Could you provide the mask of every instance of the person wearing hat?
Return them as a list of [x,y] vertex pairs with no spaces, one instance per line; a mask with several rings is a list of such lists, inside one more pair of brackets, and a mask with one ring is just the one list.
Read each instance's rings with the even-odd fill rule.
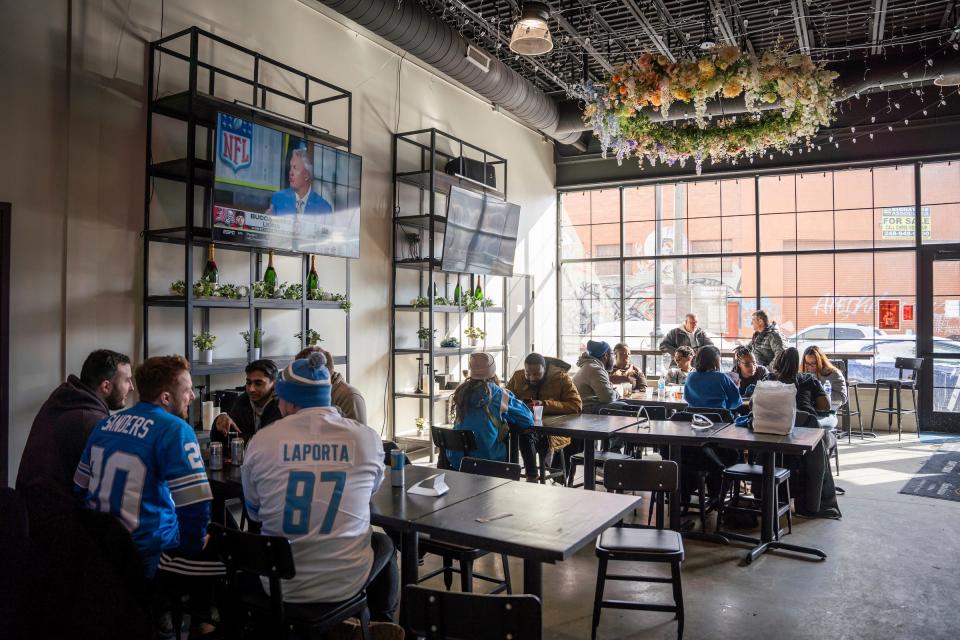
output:
[[[470,452],[470,457],[501,461],[508,460],[509,426],[521,427],[521,449],[526,447],[524,439],[534,438],[535,434],[527,429],[533,425],[533,415],[530,409],[510,392],[499,385],[494,357],[485,351],[470,354],[468,361],[468,377],[458,386],[453,395],[454,430],[470,430],[475,433],[478,448]],[[448,451],[445,456],[451,469],[459,469],[463,456],[462,452]],[[535,457],[532,461],[526,460],[528,477],[537,477]],[[535,440],[531,440],[530,448],[535,449]]]
[[263,533],[290,539],[297,575],[283,582],[284,601],[295,603],[329,603],[345,601],[365,588],[372,620],[393,621],[399,598],[399,577],[395,549],[389,537],[371,529],[369,502],[384,478],[383,448],[379,434],[370,427],[342,416],[331,404],[331,377],[322,353],[311,353],[307,358],[296,360],[281,372],[276,387],[282,418],[250,438],[241,472],[245,505],[251,520],[261,523]]
[[610,373],[614,367],[614,361],[611,347],[608,342],[590,340],[587,344],[587,349],[577,361],[578,370],[573,379],[575,385],[583,403],[583,413],[596,413],[603,407],[616,402],[621,398],[619,392],[610,379]]

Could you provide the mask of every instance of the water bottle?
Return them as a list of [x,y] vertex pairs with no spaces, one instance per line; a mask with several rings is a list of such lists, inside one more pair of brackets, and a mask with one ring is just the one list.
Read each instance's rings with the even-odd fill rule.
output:
[[829,380],[823,382],[823,387],[826,395],[828,399],[832,400],[832,386]]
[[665,394],[665,380],[663,375],[661,375],[658,380],[657,391],[658,389],[658,398],[663,399]]

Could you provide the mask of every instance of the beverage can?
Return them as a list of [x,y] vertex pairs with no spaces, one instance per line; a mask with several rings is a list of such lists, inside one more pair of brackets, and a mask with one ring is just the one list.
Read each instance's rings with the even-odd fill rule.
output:
[[237,438],[231,438],[230,443],[231,461],[234,466],[239,466],[243,464],[244,454],[244,439],[239,437]]
[[209,446],[209,470],[221,470],[223,467],[223,445],[219,442],[212,442]]
[[391,486],[398,487],[404,487],[404,470],[405,456],[403,451],[399,449],[394,449],[390,451],[391,472]]

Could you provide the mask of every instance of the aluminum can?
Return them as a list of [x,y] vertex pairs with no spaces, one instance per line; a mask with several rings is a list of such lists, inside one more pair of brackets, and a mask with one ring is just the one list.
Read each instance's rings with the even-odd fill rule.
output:
[[209,470],[222,470],[223,466],[223,445],[219,442],[212,442],[209,446]]
[[390,451],[391,469],[391,486],[396,487],[404,487],[404,468],[405,456],[403,451],[399,449],[394,449]]
[[239,466],[243,464],[244,454],[244,439],[239,437],[230,439],[230,447],[232,464],[235,466]]

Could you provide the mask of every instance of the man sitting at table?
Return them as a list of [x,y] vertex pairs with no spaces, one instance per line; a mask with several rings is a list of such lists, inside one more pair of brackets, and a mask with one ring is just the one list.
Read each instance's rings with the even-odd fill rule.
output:
[[347,383],[342,374],[334,370],[334,359],[330,352],[316,346],[306,348],[296,355],[296,359],[308,358],[310,353],[319,352],[325,356],[327,368],[331,376],[331,405],[336,407],[344,417],[354,420],[363,424],[367,424],[365,400],[357,388]]
[[578,370],[572,379],[583,402],[583,413],[596,414],[603,408],[627,408],[622,404],[617,402],[620,398],[620,392],[610,379],[610,373],[613,369],[614,363],[611,347],[608,342],[590,340],[587,344],[587,350],[580,357],[577,362]]
[[[506,389],[513,393],[518,399],[528,404],[536,403],[543,406],[544,415],[576,414],[581,412],[582,402],[579,394],[568,372],[571,367],[567,362],[553,358],[547,358],[537,353],[530,353],[525,360],[523,369],[516,371],[506,385]],[[539,451],[547,467],[551,464],[553,453],[567,447],[571,441],[569,437],[555,436],[538,436],[532,433],[536,438],[531,440],[521,439],[521,453],[527,469],[536,468],[535,455]]]
[[619,343],[613,348],[614,356],[614,365],[609,377],[611,382],[615,384],[626,383],[630,383],[634,391],[645,392],[647,384],[644,373],[635,365],[630,360],[631,352],[629,346],[625,343]]
[[671,367],[665,374],[665,384],[683,385],[692,369],[691,365],[694,357],[694,352],[692,348],[688,346],[680,346],[676,350],[673,356],[675,367]]
[[714,345],[712,340],[708,337],[703,329],[698,326],[698,316],[693,313],[688,313],[685,317],[683,324],[669,331],[660,343],[659,348],[661,352],[673,355],[680,346],[690,347],[695,353],[704,346]]
[[226,444],[230,437],[242,436],[246,441],[262,428],[270,425],[281,417],[278,401],[275,391],[275,383],[277,375],[277,366],[271,359],[261,359],[249,363],[245,370],[246,375],[245,390],[234,402],[229,412],[222,413],[215,418],[210,440]]
[[251,438],[241,474],[245,504],[251,520],[261,523],[263,534],[288,538],[291,542],[296,571],[295,578],[283,581],[284,600],[293,603],[331,603],[347,600],[366,588],[372,620],[392,621],[398,605],[399,577],[394,547],[388,536],[371,530],[369,502],[384,478],[383,449],[379,434],[371,428],[340,415],[331,404],[330,376],[323,353],[312,353],[305,359],[294,360],[279,376],[277,393],[283,418]]

